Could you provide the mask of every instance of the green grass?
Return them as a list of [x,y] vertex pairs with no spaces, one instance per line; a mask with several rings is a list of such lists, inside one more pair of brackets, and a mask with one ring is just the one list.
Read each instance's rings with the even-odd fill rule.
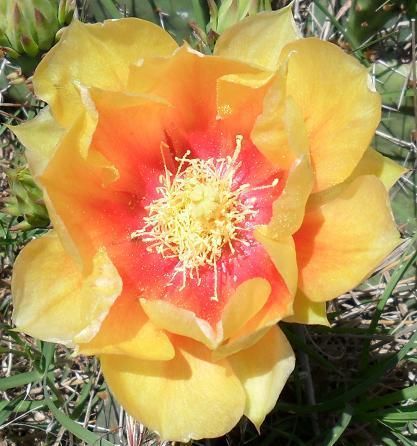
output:
[[[405,13],[392,16],[364,41],[359,40],[363,32],[347,27],[349,9],[343,10],[345,2],[295,1],[295,15],[305,35],[316,35],[339,44],[365,64],[373,75],[384,102],[382,121],[374,141],[376,149],[410,169],[393,189],[391,193],[393,208],[404,242],[374,275],[356,289],[331,302],[328,309],[331,327],[281,325],[298,355],[296,368],[286,386],[276,407],[267,418],[259,435],[245,419],[228,435],[219,439],[193,442],[197,445],[346,446],[417,445],[417,333],[416,264],[417,253],[416,154],[411,132],[415,129],[414,91],[409,81],[411,32],[409,20]],[[45,231],[41,228],[25,232],[11,230],[18,220],[0,212],[0,353],[1,357],[0,380],[0,438],[5,446],[62,445],[159,445],[155,436],[128,417],[111,396],[102,377],[98,360],[86,357],[73,357],[71,349],[35,340],[14,331],[11,322],[10,276],[13,262],[22,245]],[[5,126],[33,116],[39,107],[37,102],[29,101],[29,105],[2,107],[0,132],[3,168],[18,161],[20,148]],[[107,0],[92,4],[98,10],[115,14],[113,1]],[[0,178],[2,196],[8,195],[4,173]],[[197,11],[199,22],[203,21],[206,13],[204,8]],[[200,48],[207,43],[197,39],[194,44]],[[186,25],[181,32],[188,33]]]

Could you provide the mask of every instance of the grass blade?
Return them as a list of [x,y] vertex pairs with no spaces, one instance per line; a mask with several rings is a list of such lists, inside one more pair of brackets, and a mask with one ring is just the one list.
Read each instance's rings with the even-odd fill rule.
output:
[[350,423],[352,418],[353,410],[351,406],[347,406],[347,407],[343,412],[339,420],[335,426],[330,430],[324,441],[323,446],[334,446]]
[[90,431],[86,429],[74,421],[57,407],[50,398],[46,398],[46,402],[50,410],[53,414],[56,420],[71,433],[81,440],[84,441],[89,445],[98,446],[114,446],[112,443],[104,439]]
[[41,380],[43,375],[39,371],[33,370],[35,371],[27,372],[0,379],[0,391],[5,391],[12,388],[19,387]]

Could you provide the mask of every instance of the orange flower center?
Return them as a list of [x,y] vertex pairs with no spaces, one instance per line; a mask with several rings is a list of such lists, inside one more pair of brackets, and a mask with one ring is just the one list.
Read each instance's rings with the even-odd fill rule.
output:
[[[185,286],[188,278],[195,279],[200,283],[199,269],[206,265],[214,268],[214,291],[213,300],[217,300],[217,267],[224,248],[228,246],[232,255],[235,251],[235,244],[240,243],[246,246],[248,242],[239,236],[242,231],[249,231],[245,224],[257,214],[253,201],[244,200],[242,195],[252,189],[249,184],[235,186],[234,176],[242,163],[237,161],[241,148],[243,137],[237,134],[234,155],[216,159],[212,158],[205,160],[188,158],[190,151],[186,152],[182,158],[175,158],[179,164],[175,175],[165,167],[165,174],[159,178],[161,186],[156,189],[160,196],[147,206],[148,214],[144,219],[144,226],[131,234],[132,239],[140,237],[144,242],[149,243],[147,251],[156,252],[165,258],[178,258],[178,263],[175,269],[174,278],[178,273],[182,274],[182,290]],[[278,184],[277,178],[271,186]]]

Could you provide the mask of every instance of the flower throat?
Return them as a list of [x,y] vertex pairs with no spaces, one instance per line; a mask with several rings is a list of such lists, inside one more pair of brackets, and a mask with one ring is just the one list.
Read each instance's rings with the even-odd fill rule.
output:
[[147,206],[148,216],[144,217],[144,226],[130,235],[132,239],[140,238],[150,245],[146,248],[150,252],[155,252],[167,259],[178,259],[173,278],[179,273],[182,275],[182,290],[186,286],[187,278],[196,279],[199,285],[201,281],[199,269],[205,265],[214,268],[214,292],[211,300],[218,300],[218,263],[226,246],[234,255],[236,242],[246,246],[250,243],[240,236],[240,232],[250,230],[244,225],[257,214],[253,201],[245,200],[243,196],[245,192],[276,186],[279,179],[275,179],[271,185],[251,188],[249,183],[234,187],[234,176],[241,165],[237,160],[241,150],[243,137],[237,134],[234,155],[216,159],[212,158],[205,160],[188,158],[191,151],[186,151],[183,157],[174,159],[179,163],[175,175],[169,171],[164,160],[165,172],[159,179],[161,186],[156,189],[160,196]]

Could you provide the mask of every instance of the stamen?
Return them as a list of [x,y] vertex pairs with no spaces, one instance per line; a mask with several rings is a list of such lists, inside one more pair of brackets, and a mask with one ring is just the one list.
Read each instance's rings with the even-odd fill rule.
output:
[[265,189],[272,188],[277,186],[279,182],[279,179],[277,178],[276,177],[270,185],[265,185],[251,188],[250,190],[252,191],[256,191]]
[[145,226],[131,233],[131,239],[141,238],[145,243],[149,243],[147,250],[158,254],[167,259],[178,258],[170,285],[178,274],[182,274],[181,290],[185,288],[188,278],[201,284],[200,268],[204,266],[212,267],[214,275],[214,290],[212,300],[218,300],[218,263],[226,246],[233,255],[236,251],[236,244],[250,246],[249,242],[238,235],[242,232],[249,231],[247,225],[258,213],[254,206],[256,200],[244,199],[243,195],[249,192],[274,187],[279,183],[277,178],[269,185],[251,188],[249,184],[243,184],[236,188],[233,184],[235,176],[242,163],[238,159],[242,148],[243,136],[237,135],[235,149],[232,156],[217,159],[211,158],[206,160],[189,158],[190,150],[186,151],[182,157],[175,157],[179,165],[174,176],[167,167],[163,151],[167,146],[161,146],[161,152],[165,173],[159,179],[161,186],[155,188],[159,196],[146,207],[148,214],[143,220]]

